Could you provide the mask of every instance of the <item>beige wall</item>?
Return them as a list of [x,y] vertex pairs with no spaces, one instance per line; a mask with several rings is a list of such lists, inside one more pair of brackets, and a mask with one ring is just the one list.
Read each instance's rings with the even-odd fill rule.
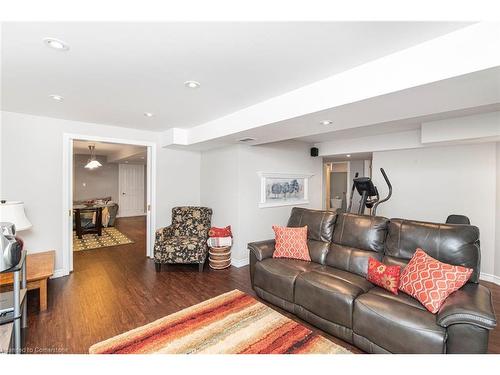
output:
[[63,134],[65,133],[153,142],[157,145],[156,164],[157,168],[156,187],[156,227],[162,227],[171,224],[171,210],[174,205],[198,205],[200,200],[200,155],[196,152],[160,148],[160,134],[153,132],[50,118],[7,112],[1,112],[2,135],[0,149],[2,156],[1,182],[3,199],[24,201],[27,215],[34,227],[21,233],[30,252],[38,252],[50,249],[56,250],[56,276],[62,269],[63,264],[62,245],[63,207],[62,197],[63,183],[62,178]]
[[247,242],[275,238],[272,229],[273,224],[286,225],[292,206],[259,208],[260,194],[260,179],[257,172],[266,172],[309,173],[313,174],[309,184],[310,204],[301,206],[320,210],[322,206],[322,159],[317,157],[310,157],[309,152],[310,146],[306,143],[294,141],[289,141],[257,146],[251,146],[241,145],[223,148],[202,153],[201,203],[214,209],[214,225],[224,226],[229,224],[233,226],[234,242],[232,253],[233,264],[240,265],[248,263]]
[[449,214],[462,214],[469,217],[472,224],[479,227],[481,243],[481,272],[493,275],[495,266],[495,259],[500,257],[495,251],[495,216],[496,212],[495,199],[497,192],[496,183],[497,179],[496,154],[496,143],[485,143],[481,144],[430,147],[408,150],[373,152],[373,178],[382,198],[386,196],[387,188],[379,170],[380,166],[384,168],[393,186],[393,195],[389,201],[380,205],[377,214],[391,218],[395,217],[444,223]]

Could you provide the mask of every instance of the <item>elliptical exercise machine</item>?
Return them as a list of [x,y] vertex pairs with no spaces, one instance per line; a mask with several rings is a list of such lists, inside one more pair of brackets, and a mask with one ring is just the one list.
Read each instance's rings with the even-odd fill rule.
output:
[[392,186],[388,177],[383,168],[379,168],[388,187],[388,195],[384,199],[380,200],[379,194],[377,188],[369,177],[358,177],[358,173],[355,174],[351,191],[349,206],[346,213],[351,213],[354,192],[355,188],[361,197],[357,214],[364,216],[365,208],[372,209],[371,216],[376,216],[376,212],[379,205],[389,200],[392,195]]

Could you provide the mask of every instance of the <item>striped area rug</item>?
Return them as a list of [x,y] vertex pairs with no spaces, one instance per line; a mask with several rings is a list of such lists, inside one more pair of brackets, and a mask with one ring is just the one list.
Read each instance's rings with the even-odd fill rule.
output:
[[148,324],[91,346],[89,350],[90,354],[147,354],[154,353],[177,354],[299,354],[347,354],[351,352],[286,317],[239,290],[234,290],[160,319]]

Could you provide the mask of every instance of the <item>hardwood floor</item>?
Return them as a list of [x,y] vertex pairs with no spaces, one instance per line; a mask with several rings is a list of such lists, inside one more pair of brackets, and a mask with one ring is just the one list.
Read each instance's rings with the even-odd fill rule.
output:
[[197,265],[170,266],[159,273],[155,272],[154,262],[146,257],[145,240],[145,217],[117,219],[116,227],[136,243],[132,244],[84,251],[74,252],[74,272],[68,277],[49,280],[48,309],[42,313],[38,311],[38,297],[36,293],[30,293],[28,297],[29,327],[26,340],[27,352],[86,353],[92,344],[147,323],[225,292],[236,289],[253,294],[250,285],[248,269],[231,267],[221,271],[213,271],[206,266],[204,273],[199,273]]
[[[48,310],[39,313],[37,293],[29,292],[28,301],[29,328],[26,339],[27,353],[86,353],[92,344],[137,327],[177,311],[234,289],[238,289],[254,296],[255,294],[251,288],[248,267],[237,268],[233,267],[219,271],[210,270],[207,265],[203,273],[199,273],[197,265],[187,265],[171,266],[159,273],[155,272],[153,261],[145,257],[145,217],[117,219],[117,228],[133,240],[134,244],[78,252],[74,254],[74,271],[70,276],[51,280],[48,285],[49,291]],[[490,335],[490,353],[500,353],[500,330],[498,326]],[[484,282],[492,291],[496,311],[500,313],[500,286]],[[355,352],[361,352],[348,344],[329,335],[323,335]],[[277,310],[317,332],[322,332],[308,324],[273,306]]]

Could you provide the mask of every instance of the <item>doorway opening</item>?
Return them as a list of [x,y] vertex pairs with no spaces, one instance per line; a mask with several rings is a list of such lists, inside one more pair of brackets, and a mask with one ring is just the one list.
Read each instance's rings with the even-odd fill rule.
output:
[[64,135],[64,160],[63,179],[65,183],[63,195],[65,212],[63,235],[64,272],[68,275],[73,269],[73,261],[76,256],[79,260],[78,264],[82,264],[81,257],[98,257],[105,260],[122,254],[151,257],[154,231],[153,206],[155,144],[147,142],[134,142],[126,140],[109,139],[72,135]]
[[[361,197],[357,191],[352,192],[353,180],[357,173],[357,177],[371,177],[371,154],[367,154],[363,153],[350,155],[326,157],[323,159],[324,167],[324,195],[325,199],[323,204],[326,209],[338,212],[346,212],[351,204],[351,211],[356,213],[358,208]],[[351,201],[351,192],[352,194],[352,204]]]

